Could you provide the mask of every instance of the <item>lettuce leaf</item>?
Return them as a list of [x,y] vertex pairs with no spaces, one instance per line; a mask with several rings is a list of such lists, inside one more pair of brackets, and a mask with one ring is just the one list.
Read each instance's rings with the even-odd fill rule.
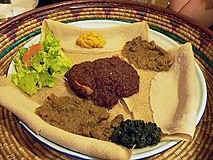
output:
[[46,35],[45,39],[42,43],[44,47],[44,50],[41,50],[33,56],[30,60],[32,64],[29,68],[22,62],[22,58],[28,49],[29,48],[23,48],[25,47],[20,48],[19,53],[14,59],[16,74],[12,74],[12,82],[19,87],[25,92],[30,95],[32,95],[36,93],[41,89],[44,87],[53,87],[57,85],[57,78],[58,76],[62,76],[70,69],[72,65],[70,59],[67,58],[64,54],[61,48],[59,40],[55,38],[54,34],[50,30],[46,30]]

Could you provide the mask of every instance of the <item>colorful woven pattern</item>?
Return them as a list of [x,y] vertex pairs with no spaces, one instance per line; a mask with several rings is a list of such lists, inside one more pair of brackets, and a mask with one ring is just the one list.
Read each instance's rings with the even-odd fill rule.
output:
[[[123,1],[117,0],[113,1],[101,0],[87,0],[83,1],[73,1],[63,2],[40,8],[28,12],[13,18],[1,24],[0,25],[0,75],[6,74],[11,61],[17,52],[19,48],[25,44],[31,39],[40,33],[41,24],[44,19],[47,18],[67,23],[77,21],[96,19],[103,19],[123,21],[127,22],[148,21],[150,28],[163,34],[171,38],[179,43],[184,43],[188,41],[192,42],[196,60],[204,75],[206,80],[208,92],[208,99],[205,113],[197,127],[194,140],[190,142],[180,142],[174,147],[160,154],[150,158],[151,159],[211,159],[213,154],[212,144],[213,140],[212,130],[212,126],[213,86],[213,33],[209,30],[192,21],[169,10],[152,6],[134,1]],[[21,127],[14,115],[7,110],[0,106],[0,159],[70,159],[70,157],[57,152],[47,147],[36,140]]]

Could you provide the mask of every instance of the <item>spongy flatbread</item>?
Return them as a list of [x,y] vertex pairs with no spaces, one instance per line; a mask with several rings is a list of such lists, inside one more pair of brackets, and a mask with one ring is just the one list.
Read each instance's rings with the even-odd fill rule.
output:
[[194,134],[196,123],[197,110],[196,91],[196,74],[194,58],[191,43],[187,43],[171,51],[175,54],[175,62],[171,68],[168,72],[161,72],[156,75],[152,81],[151,84],[150,96],[151,100],[151,105],[153,112],[154,120],[161,128],[164,133],[169,134],[163,138],[166,139],[178,139],[191,140]]
[[[113,143],[86,137],[71,133],[50,125],[44,121],[37,115],[35,113],[36,108],[37,108],[41,105],[37,103],[34,100],[42,101],[42,98],[36,97],[32,97],[32,100],[25,96],[17,89],[11,84],[2,76],[0,80],[5,82],[9,85],[7,86],[0,87],[0,104],[13,113],[18,117],[31,129],[37,134],[42,136],[58,144],[71,149],[75,151],[80,152],[85,154],[103,159],[116,159],[120,160],[129,159],[131,155],[132,151],[120,146]],[[9,97],[13,101],[9,101],[2,97]],[[58,94],[68,92],[65,90]],[[45,92],[40,94],[46,93]],[[50,91],[45,91],[48,92]]]
[[[36,108],[42,104],[45,99],[53,92],[56,96],[65,96],[73,93],[69,88],[63,79],[59,79],[59,82],[57,86],[52,88],[45,88],[40,91],[36,94],[31,97],[24,94],[22,95],[13,84],[6,82],[9,80],[2,76],[0,80],[2,83],[0,84],[7,84],[0,87],[0,104],[12,112],[16,115],[30,128],[35,132],[40,135],[61,145],[72,149],[79,152],[93,156],[105,159],[129,159],[132,151],[123,148],[118,145],[111,143],[77,135],[64,131],[58,128],[52,126],[45,122],[34,113]],[[73,64],[74,64],[89,60],[92,61],[96,59],[101,58],[110,57],[116,54],[119,54],[123,47],[126,42],[131,40],[135,37],[140,36],[147,40],[148,38],[148,27],[147,22],[142,22],[130,24],[126,24],[118,26],[108,28],[100,29],[85,29],[64,24],[50,20],[44,20],[42,27],[42,31],[41,40],[45,39],[45,31],[48,27],[55,35],[59,40],[66,55],[72,59]],[[75,42],[79,35],[89,31],[96,31],[104,35],[106,39],[107,43],[105,47],[101,49],[83,49],[76,45]],[[123,114],[125,119],[132,119],[132,116],[128,109],[124,107],[119,103],[109,111],[110,113],[111,119],[119,114]],[[2,97],[11,97],[12,101],[8,101]]]
[[196,88],[196,77],[194,57],[192,49],[191,43],[187,43],[180,46],[172,48],[168,51],[172,56],[176,60],[169,71],[158,72],[150,71],[151,70],[146,71],[139,69],[136,69],[140,77],[140,87],[139,92],[131,96],[124,99],[129,108],[130,112],[132,112],[134,119],[142,119],[146,121],[146,122],[151,121],[155,122],[162,130],[165,135],[163,136],[162,140],[185,140],[187,141],[192,139],[194,134],[196,123],[197,108],[196,95],[197,97]]
[[[129,41],[138,36],[142,36],[143,39],[148,39],[148,30],[149,28],[147,22],[140,22],[129,24],[121,24],[121,25],[104,28],[83,28],[76,26],[61,23],[56,21],[50,20],[45,19],[42,24],[42,32],[41,41],[43,41],[45,37],[45,30],[48,29],[52,31],[57,39],[59,39],[63,50],[66,52],[77,53],[89,53],[98,54],[103,53],[114,52],[122,50],[123,47],[127,41]],[[93,48],[89,49],[85,48],[81,48],[80,46],[76,45],[76,41],[81,34],[87,33],[88,32],[95,32],[103,35],[106,40],[106,44],[104,48]]]
[[136,119],[140,119],[145,121],[146,122],[154,122],[152,109],[150,103],[150,93],[151,81],[157,74],[157,72],[151,71],[150,70],[146,71],[141,69],[136,69],[140,77],[140,79],[139,92],[129,97],[125,98],[123,98],[125,102],[128,106],[130,112],[132,112],[133,118]]
[[[154,121],[162,128],[163,132],[168,134],[164,139],[191,139],[194,133],[196,114],[196,109],[192,107],[195,103],[195,95],[196,93],[194,85],[195,72],[193,52],[190,48],[191,44],[186,44],[177,49],[173,50],[175,57],[175,63],[169,72],[156,73],[154,72],[138,71],[140,78],[140,92],[125,100],[129,106],[129,110],[132,112],[135,119],[145,119],[145,121]],[[52,126],[40,119],[34,112],[35,110],[51,92],[59,96],[69,95],[71,93],[63,79],[60,78],[59,85],[53,88],[46,88],[31,97],[32,101],[20,94],[16,89],[8,87],[0,87],[0,104],[15,114],[27,125],[34,131],[39,134],[57,143],[77,151],[100,158],[109,159],[127,159],[130,157],[131,151],[114,144],[107,142],[72,134]],[[118,48],[113,42],[113,47],[117,47],[115,50],[110,47],[102,49],[95,49],[91,52],[86,49],[81,53],[81,49],[74,45],[74,50],[70,50],[71,42],[69,40],[72,29],[77,28],[49,20],[45,20],[45,23],[43,27],[52,28],[53,32],[60,38],[61,36],[62,48],[66,51],[66,55],[72,58],[74,64],[77,63],[88,60],[94,60],[100,58],[109,57],[120,52],[124,44],[124,39]],[[113,117],[120,113],[124,114],[125,119],[132,118],[130,113],[118,103],[110,112],[111,116]],[[147,30],[145,29],[135,35],[129,36],[129,39],[125,39],[125,43],[135,37],[145,35],[144,40],[148,38]],[[117,36],[131,35],[131,31],[125,33],[126,25],[121,25]],[[174,101],[168,102],[172,104],[168,106],[166,105],[168,98],[165,92],[171,93],[173,96]],[[15,100],[9,102],[2,97],[7,96],[12,98]],[[115,29],[115,34],[118,30],[119,26],[110,29],[111,31]],[[143,28],[140,23],[136,23],[137,28]],[[104,29],[102,32],[111,34]],[[79,33],[85,29],[79,28]],[[163,86],[167,85],[166,92]],[[159,98],[162,99],[159,106]],[[59,32],[63,29],[63,34]],[[65,30],[70,30],[68,34]],[[115,42],[112,38],[109,40]],[[147,24],[143,24],[146,28]],[[168,107],[172,105],[172,109]],[[184,119],[182,115],[186,115]],[[59,25],[60,30],[57,29]],[[169,115],[164,113],[171,113]],[[171,86],[170,90],[168,86]],[[145,105],[146,109],[143,108]]]

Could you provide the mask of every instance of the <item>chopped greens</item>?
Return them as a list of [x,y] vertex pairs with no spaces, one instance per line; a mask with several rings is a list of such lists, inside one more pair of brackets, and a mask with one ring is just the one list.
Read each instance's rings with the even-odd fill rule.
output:
[[150,122],[146,123],[142,120],[127,120],[122,122],[121,122],[120,126],[116,128],[110,139],[111,139],[112,142],[119,144],[128,148],[143,148],[143,147],[155,145],[159,143],[161,138],[161,129],[154,123]]
[[64,54],[62,50],[60,45],[59,40],[56,39],[54,35],[50,30],[46,30],[46,35],[45,39],[42,43],[43,47],[43,49],[38,51],[31,57],[29,57],[30,65],[31,66],[27,66],[23,61],[23,57],[29,49],[24,47],[20,48],[19,53],[14,59],[16,74],[12,74],[12,82],[19,87],[25,92],[30,95],[34,94],[44,87],[53,87],[57,85],[57,77],[59,76],[63,76],[71,67],[71,61]]

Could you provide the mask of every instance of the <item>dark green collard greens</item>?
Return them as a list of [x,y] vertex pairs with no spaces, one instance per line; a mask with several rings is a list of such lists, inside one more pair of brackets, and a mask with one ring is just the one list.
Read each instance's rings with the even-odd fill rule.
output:
[[160,142],[161,136],[162,133],[160,128],[154,123],[150,122],[146,123],[142,120],[128,120],[121,122],[120,126],[116,128],[116,129],[111,137],[112,142],[114,142],[121,145],[126,147],[130,149],[133,148],[141,148],[158,144]]

